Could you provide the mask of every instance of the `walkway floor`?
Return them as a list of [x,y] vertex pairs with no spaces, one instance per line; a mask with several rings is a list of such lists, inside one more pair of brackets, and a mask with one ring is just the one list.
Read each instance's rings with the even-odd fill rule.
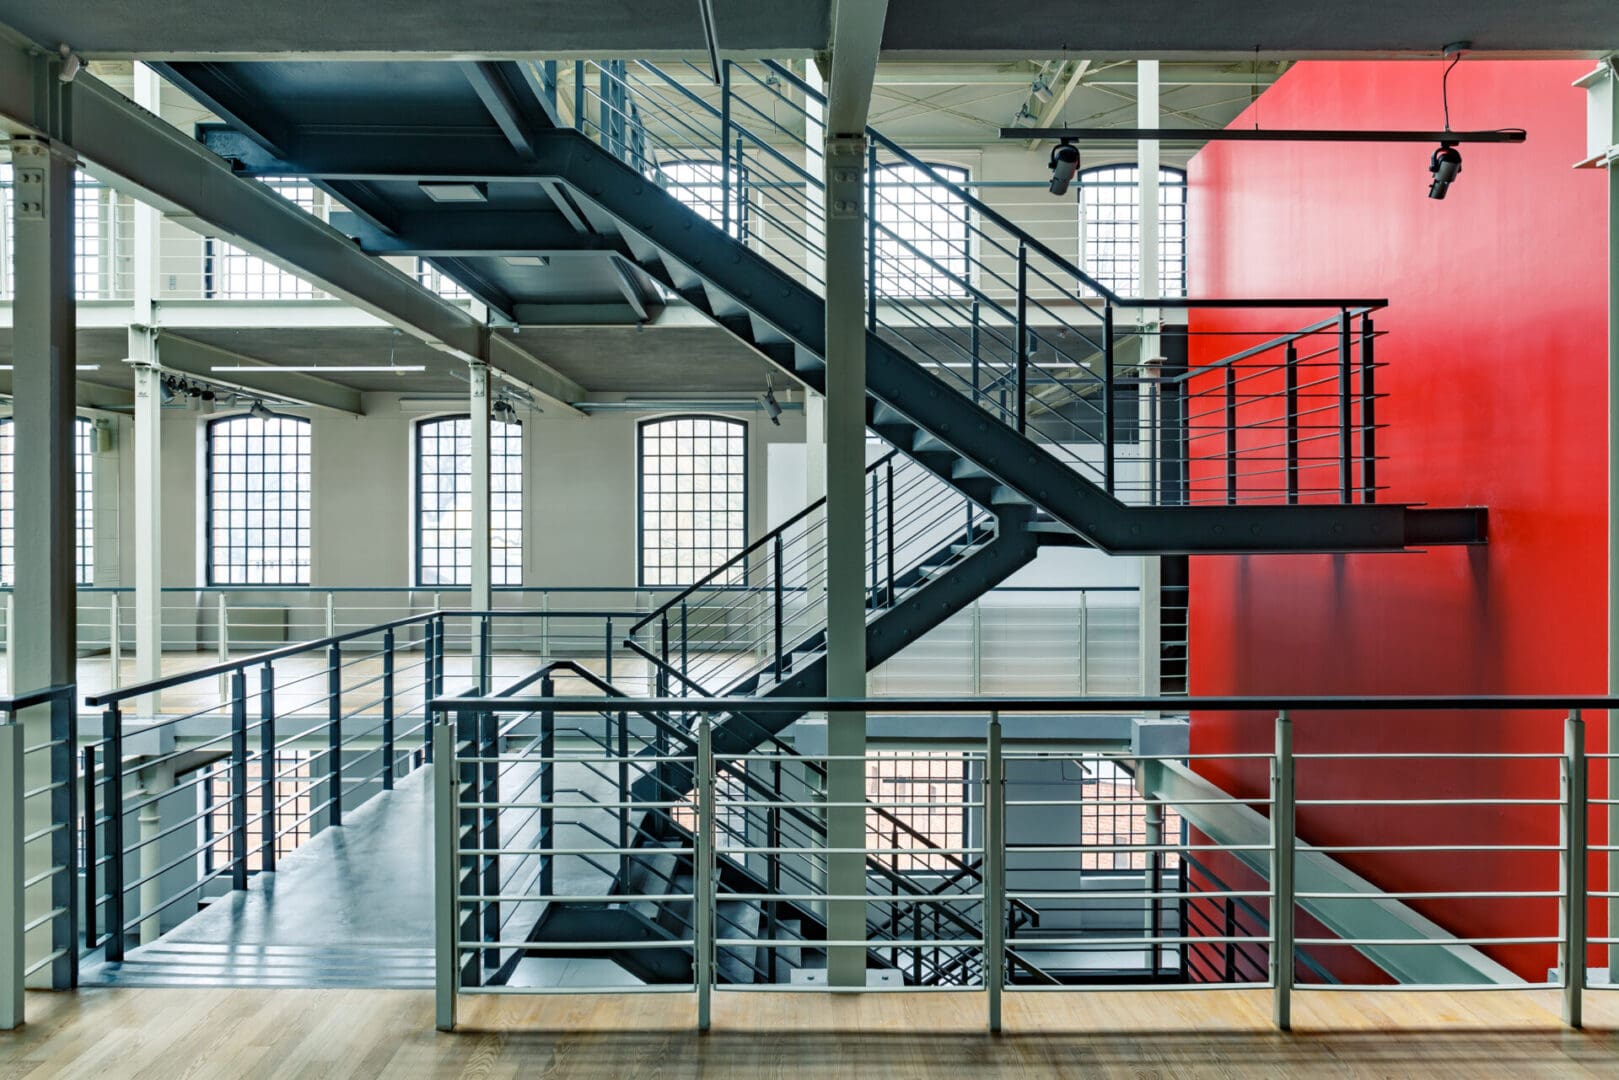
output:
[[1269,994],[1259,991],[1008,994],[1004,1036],[986,1035],[983,994],[864,995],[716,993],[710,1034],[694,1031],[695,1003],[690,995],[463,997],[457,1034],[434,1032],[432,994],[420,991],[89,990],[78,994],[28,995],[28,1027],[0,1039],[0,1073],[8,1077],[105,1077],[158,1080],[174,1077],[544,1077],[550,1080],[633,1077],[828,1080],[852,1077],[1055,1078],[1443,1077],[1458,1080],[1619,1076],[1619,994],[1590,994],[1588,1029],[1575,1033],[1559,1026],[1555,991],[1465,993],[1323,992],[1296,995],[1294,1034],[1278,1034],[1269,1025]]

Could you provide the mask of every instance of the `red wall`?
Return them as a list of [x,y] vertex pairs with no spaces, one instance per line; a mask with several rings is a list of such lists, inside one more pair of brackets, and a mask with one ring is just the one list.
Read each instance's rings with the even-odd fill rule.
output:
[[[1605,688],[1605,176],[1569,166],[1584,156],[1584,92],[1569,85],[1590,63],[1462,61],[1449,80],[1456,128],[1525,127],[1529,140],[1519,146],[1463,145],[1464,169],[1444,202],[1426,198],[1429,145],[1212,144],[1194,159],[1189,176],[1191,293],[1200,296],[1376,296],[1392,301],[1379,315],[1380,421],[1382,500],[1489,507],[1489,544],[1396,555],[1205,557],[1191,560],[1191,686],[1193,694],[1301,694],[1602,692]],[[1299,63],[1259,100],[1258,121],[1265,127],[1438,128],[1441,66],[1436,62]],[[1349,714],[1297,718],[1298,751],[1560,751],[1562,726],[1551,716]],[[1556,842],[1552,807],[1300,808],[1300,836],[1315,843]],[[1300,797],[1551,796],[1557,791],[1554,762],[1419,762],[1403,767],[1361,762],[1305,763],[1299,773]],[[1345,861],[1386,889],[1551,888],[1557,880],[1555,855],[1345,855]],[[1556,934],[1554,900],[1417,904],[1456,934],[1515,936]],[[1264,749],[1272,742],[1271,717],[1199,714],[1191,727],[1194,753]],[[1521,974],[1540,979],[1555,960],[1551,945],[1487,949]],[[1254,762],[1204,767],[1234,790],[1258,794],[1266,783]],[[1241,326],[1216,312],[1193,316],[1193,331]],[[1593,751],[1603,743],[1603,717],[1590,723]],[[1232,126],[1254,124],[1253,108]]]

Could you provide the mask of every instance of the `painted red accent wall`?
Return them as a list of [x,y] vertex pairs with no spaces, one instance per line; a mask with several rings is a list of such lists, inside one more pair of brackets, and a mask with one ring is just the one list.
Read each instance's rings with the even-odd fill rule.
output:
[[[1488,506],[1490,541],[1482,547],[1390,555],[1201,557],[1191,563],[1190,683],[1193,694],[1301,694],[1602,692],[1605,688],[1606,178],[1570,165],[1584,156],[1584,98],[1571,84],[1589,63],[1462,61],[1451,77],[1452,124],[1458,128],[1525,127],[1525,145],[1465,145],[1463,171],[1444,202],[1427,199],[1429,145],[1212,144],[1194,158],[1189,172],[1191,292],[1200,296],[1377,296],[1392,302],[1379,316],[1379,373],[1383,500]],[[1441,126],[1439,62],[1296,64],[1235,126],[1409,128]],[[1563,741],[1557,716],[1345,714],[1297,718],[1297,751],[1557,752]],[[1300,809],[1300,836],[1314,843],[1556,843],[1556,818],[1544,807],[1351,808],[1323,806]],[[1299,797],[1552,796],[1556,791],[1555,762],[1420,761],[1407,765],[1306,762],[1299,773]],[[1558,875],[1555,854],[1367,854],[1343,859],[1387,890],[1554,888]],[[1456,934],[1555,936],[1554,899],[1415,903]],[[1192,718],[1193,753],[1261,750],[1272,744],[1272,717],[1204,714]],[[1522,975],[1540,980],[1556,958],[1551,944],[1485,949]],[[1203,766],[1231,790],[1254,795],[1266,789],[1260,762]],[[1211,312],[1193,314],[1192,330],[1229,329],[1241,321]],[[1603,717],[1590,717],[1592,750],[1603,745]],[[1194,336],[1195,356],[1212,359],[1218,347]],[[1341,949],[1332,951],[1347,974],[1363,975]],[[1602,767],[1593,766],[1593,792],[1605,782]]]

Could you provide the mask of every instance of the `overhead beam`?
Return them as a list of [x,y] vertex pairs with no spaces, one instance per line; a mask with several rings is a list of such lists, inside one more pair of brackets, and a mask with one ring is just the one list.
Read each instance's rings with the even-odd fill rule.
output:
[[[361,392],[317,375],[300,372],[277,372],[277,365],[252,356],[183,336],[172,331],[159,329],[156,333],[158,363],[161,368],[246,392],[358,416],[364,414]],[[223,376],[212,373],[213,366],[263,367],[271,375],[267,380],[250,373],[236,372]]]
[[614,251],[628,252],[622,241],[598,236],[582,236],[567,216],[555,210],[489,210],[469,209],[416,212],[399,215],[395,232],[387,232],[362,216],[349,213],[333,213],[329,219],[332,226],[358,242],[362,251],[375,255],[411,255],[427,257]]
[[504,136],[520,156],[531,159],[534,155],[534,141],[539,132],[553,125],[533,85],[524,76],[517,63],[508,61],[468,61],[458,65]]
[[[1084,79],[1091,66],[1090,59],[1077,60],[1075,67],[1062,87],[1042,109],[1037,121],[1037,127],[1047,127],[1061,117],[1062,111],[1074,92]],[[1027,144],[1029,149],[1034,149],[1038,142],[1031,138]]]

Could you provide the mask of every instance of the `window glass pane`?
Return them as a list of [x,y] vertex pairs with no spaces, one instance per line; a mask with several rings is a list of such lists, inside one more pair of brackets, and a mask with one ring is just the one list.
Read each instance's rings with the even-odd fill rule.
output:
[[[678,161],[661,164],[658,168],[661,185],[674,197],[717,227],[721,227],[725,220],[725,187],[721,180],[726,174],[721,163],[698,161]],[[729,235],[744,236],[747,201],[743,196],[738,172],[734,167],[729,169],[731,200]]]
[[[416,504],[417,508],[416,579],[419,586],[463,586],[471,584],[471,419],[464,416],[425,420],[417,425]],[[522,584],[522,425],[493,421],[491,432],[490,493],[492,584],[514,586]]]
[[425,259],[418,257],[416,261],[416,275],[418,283],[445,299],[460,300],[469,298],[470,294],[452,279],[442,273]]
[[[94,570],[93,470],[94,426],[90,419],[76,418],[74,430],[75,510],[76,530],[75,543],[77,584],[87,586],[93,584]],[[0,420],[0,586],[15,585],[15,454],[14,423],[9,417]]]
[[[1080,172],[1081,266],[1109,290],[1131,297],[1140,295],[1140,226],[1139,171],[1136,165],[1109,165]],[[1183,298],[1186,294],[1186,177],[1184,171],[1166,167],[1159,172],[1160,296]]]
[[[893,297],[957,297],[966,294],[969,279],[968,206],[951,188],[933,179],[927,172],[909,164],[893,164],[878,169],[875,187],[876,249],[876,282],[878,295]],[[930,168],[954,184],[966,186],[968,179],[967,169],[934,163]]]
[[[739,554],[743,548],[746,463],[745,423],[736,419],[683,417],[644,421],[640,426],[639,468],[640,486],[640,581],[643,586],[685,586],[703,578]],[[716,527],[720,521],[733,526],[728,530]]]
[[211,585],[310,584],[310,532],[311,446],[309,421],[300,418],[235,416],[211,422],[208,429],[207,521],[209,536],[208,580]]
[[[314,299],[320,296],[312,284],[281,268],[219,239],[209,237],[205,242],[205,295],[213,299],[256,300]],[[270,178],[260,181],[308,213],[317,214],[317,189],[308,181]]]

